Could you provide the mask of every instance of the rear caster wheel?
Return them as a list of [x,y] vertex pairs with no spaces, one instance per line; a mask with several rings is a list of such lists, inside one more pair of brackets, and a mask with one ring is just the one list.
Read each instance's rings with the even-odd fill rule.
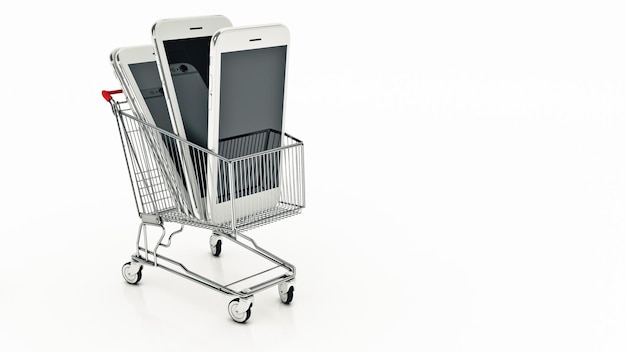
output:
[[249,305],[247,309],[243,311],[240,306],[246,303],[240,302],[240,298],[235,298],[229,303],[228,308],[229,313],[232,319],[236,322],[241,323],[245,323],[249,319],[251,315],[251,311],[252,303],[248,303]]
[[136,263],[128,262],[123,265],[122,270],[122,274],[125,280],[130,284],[137,284],[141,280],[142,276],[142,270],[143,266]]
[[218,237],[214,235],[212,235],[210,240],[210,244],[212,255],[218,257],[220,256],[222,248],[222,240]]
[[278,286],[279,293],[280,297],[282,303],[286,304],[290,304],[291,303],[293,299],[293,295],[295,288],[292,282],[284,282]]

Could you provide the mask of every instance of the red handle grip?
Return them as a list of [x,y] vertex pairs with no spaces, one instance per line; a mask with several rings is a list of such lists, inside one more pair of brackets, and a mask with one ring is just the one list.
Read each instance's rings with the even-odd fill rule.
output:
[[116,90],[112,90],[110,91],[104,90],[102,90],[102,95],[104,99],[108,102],[112,99],[112,95],[121,93],[124,92],[120,89]]

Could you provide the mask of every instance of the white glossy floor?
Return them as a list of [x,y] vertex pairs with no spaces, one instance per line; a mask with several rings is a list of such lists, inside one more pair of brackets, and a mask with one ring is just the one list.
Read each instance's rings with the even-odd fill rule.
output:
[[[43,2],[34,16],[30,7],[19,3],[16,18],[31,18],[47,31],[3,39],[13,56],[2,55],[3,79],[0,90],[4,105],[2,196],[3,211],[0,286],[0,351],[193,351],[209,350],[300,351],[624,351],[626,347],[626,90],[626,54],[621,33],[626,31],[618,1],[599,1],[592,4],[546,1],[509,5],[485,1],[414,4],[410,9],[396,0],[375,5],[336,3],[226,2],[155,2],[149,7],[113,1],[104,6],[76,5],[81,18],[67,13],[53,19],[43,18],[61,5]],[[274,288],[256,295],[251,319],[244,325],[234,323],[227,314],[228,297],[155,268],[144,268],[141,284],[126,285],[119,270],[132,253],[138,223],[114,118],[98,92],[118,87],[107,58],[114,47],[149,43],[151,23],[160,18],[215,13],[225,14],[236,24],[283,22],[291,29],[287,131],[305,141],[307,207],[301,215],[249,232],[259,244],[295,264],[298,270],[294,303],[282,305]],[[254,257],[227,243],[219,260],[210,256],[207,231],[187,229],[166,253],[207,276],[226,281],[259,267]],[[4,20],[0,27],[4,33],[15,33],[15,27]],[[32,94],[35,85],[47,94]],[[29,76],[15,67],[28,67]]]

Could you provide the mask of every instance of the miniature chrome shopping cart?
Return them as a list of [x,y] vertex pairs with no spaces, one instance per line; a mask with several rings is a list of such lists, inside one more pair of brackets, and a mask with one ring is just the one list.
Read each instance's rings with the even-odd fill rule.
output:
[[[242,233],[247,230],[271,223],[300,213],[305,205],[303,143],[294,137],[269,130],[241,136],[234,140],[220,142],[221,156],[150,124],[133,114],[126,100],[116,100],[112,96],[123,91],[102,91],[103,97],[109,102],[116,118],[139,217],[141,221],[137,235],[135,252],[122,268],[122,275],[129,284],[137,284],[141,279],[144,265],[160,268],[227,295],[236,297],[228,304],[228,312],[234,321],[242,323],[250,318],[254,294],[272,287],[277,287],[281,301],[288,305],[293,299],[296,269],[293,265],[257,245],[253,239]],[[171,246],[173,236],[181,232],[185,225],[206,229],[211,234],[208,242],[213,256],[220,256],[223,238],[233,242],[268,261],[271,266],[262,271],[226,284],[222,284],[191,271],[182,263],[159,254],[159,248]],[[215,213],[211,213],[209,206],[199,207],[199,199],[189,192],[189,184],[197,180],[196,191],[201,191],[203,204],[215,205]],[[160,228],[160,237],[154,246],[148,247],[147,226]],[[183,162],[189,160],[190,155],[196,171],[195,178],[185,177]],[[276,198],[266,198],[262,201],[253,195],[270,189]],[[181,227],[168,234],[164,223],[178,223]],[[185,151],[187,159],[181,157]],[[268,149],[272,144],[278,147]]]

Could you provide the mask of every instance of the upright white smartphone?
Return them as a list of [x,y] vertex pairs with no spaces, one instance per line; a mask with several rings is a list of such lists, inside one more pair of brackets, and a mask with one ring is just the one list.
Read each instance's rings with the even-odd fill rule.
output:
[[[166,19],[156,21],[151,30],[157,57],[157,61],[173,129],[177,135],[203,148],[207,147],[208,112],[209,58],[210,42],[215,32],[220,29],[233,26],[229,19],[220,15]],[[201,219],[209,219],[206,205],[206,161],[201,153],[195,152],[189,148],[180,148],[181,156],[185,172],[185,178],[193,203],[194,215]]]
[[[151,45],[118,48],[112,51],[110,57],[111,64],[116,75],[128,100],[131,109],[137,118],[150,124],[172,133],[173,131],[158,71],[154,49]],[[167,138],[153,138],[155,134],[145,136],[152,148],[158,151],[154,156],[158,164],[168,176],[165,181],[171,183],[170,187],[174,187],[180,207],[187,215],[192,215],[190,201],[183,176],[182,167],[177,145]]]
[[[224,28],[216,33],[211,41],[208,144],[208,148],[214,152],[228,158],[234,158],[280,147],[285,124],[285,109],[288,57],[290,37],[287,27],[280,24]],[[235,182],[234,210],[237,218],[255,214],[274,207],[280,200],[279,176],[280,156],[269,160],[255,159],[239,166],[232,176],[236,179],[245,179],[245,182]],[[210,165],[209,190],[212,194],[209,206],[213,221],[220,223],[230,220],[231,206],[230,186],[224,164],[219,165]],[[263,137],[264,143],[258,143],[259,137]]]

